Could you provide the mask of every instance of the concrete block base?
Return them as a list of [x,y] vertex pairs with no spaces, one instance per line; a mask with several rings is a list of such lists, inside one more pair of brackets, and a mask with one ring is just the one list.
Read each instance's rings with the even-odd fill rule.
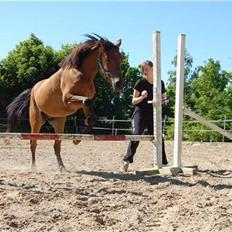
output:
[[138,175],[167,175],[176,176],[180,174],[185,175],[194,175],[197,173],[198,167],[197,165],[192,165],[194,166],[184,166],[180,167],[166,166],[160,168],[156,167],[152,168],[153,169],[148,169],[135,171],[135,174]]

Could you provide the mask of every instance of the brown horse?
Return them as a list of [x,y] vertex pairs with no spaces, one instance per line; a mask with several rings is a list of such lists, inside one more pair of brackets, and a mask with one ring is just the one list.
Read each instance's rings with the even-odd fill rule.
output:
[[[121,44],[121,40],[119,40],[114,44],[106,39],[96,34],[92,35],[86,35],[88,39],[84,43],[80,43],[59,65],[60,69],[50,77],[35,84],[32,89],[26,90],[13,100],[11,104],[7,106],[7,111],[8,125],[7,132],[12,131],[12,130],[17,122],[28,108],[29,106],[29,120],[31,128],[31,133],[39,133],[43,124],[47,121],[53,126],[55,133],[63,133],[66,119],[67,116],[73,114],[79,109],[83,109],[88,125],[86,131],[92,128],[92,113],[87,103],[89,99],[93,98],[95,94],[94,78],[99,70],[101,71],[105,79],[112,84],[114,92],[118,92],[122,90],[124,83],[121,70],[122,55],[119,50]],[[54,150],[60,170],[65,169],[60,153],[61,141],[56,140],[54,144]],[[37,144],[36,140],[31,141],[32,164],[32,168],[35,169],[35,153]]]

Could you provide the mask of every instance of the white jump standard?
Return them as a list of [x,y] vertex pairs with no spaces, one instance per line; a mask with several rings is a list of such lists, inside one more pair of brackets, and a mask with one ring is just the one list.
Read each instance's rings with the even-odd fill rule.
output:
[[154,88],[153,93],[154,95],[152,103],[154,107],[154,136],[156,140],[156,149],[157,167],[154,163],[154,168],[140,171],[137,171],[136,174],[145,175],[159,174],[168,175],[177,175],[181,173],[188,175],[192,175],[196,173],[197,167],[195,166],[190,167],[185,167],[181,166],[181,157],[182,135],[182,127],[183,113],[182,109],[183,103],[184,81],[184,63],[185,41],[185,35],[181,34],[178,38],[177,70],[176,90],[175,117],[175,132],[174,153],[173,166],[162,166],[162,148],[161,144],[162,134],[162,119],[161,114],[162,110],[161,101],[161,85],[160,87],[161,79],[161,75],[160,52],[160,32],[155,32],[153,35],[154,64],[153,87]]

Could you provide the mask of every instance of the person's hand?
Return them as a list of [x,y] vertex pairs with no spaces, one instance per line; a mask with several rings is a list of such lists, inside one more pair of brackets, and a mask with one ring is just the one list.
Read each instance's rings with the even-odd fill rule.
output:
[[143,98],[143,99],[147,98],[148,94],[149,93],[145,90],[144,89],[141,93],[141,95]]
[[169,103],[169,99],[165,97],[165,98],[162,99],[162,104],[167,105]]

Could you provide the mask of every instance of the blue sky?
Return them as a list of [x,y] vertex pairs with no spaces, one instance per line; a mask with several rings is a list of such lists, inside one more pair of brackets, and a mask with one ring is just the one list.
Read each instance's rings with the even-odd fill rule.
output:
[[161,57],[162,80],[167,81],[167,72],[173,68],[171,62],[176,54],[177,46],[177,36],[182,33],[186,35],[186,46],[188,51],[193,58],[194,62],[194,67],[201,65],[209,58],[213,58],[220,61],[223,69],[230,72],[232,71],[232,35],[231,31],[232,15],[232,2],[212,1],[168,1],[159,2],[157,1],[103,1],[73,1],[69,2],[55,1],[26,2],[17,1],[13,2],[0,2],[0,59],[6,58],[8,52],[15,48],[16,44],[23,40],[28,39],[31,33],[33,33],[44,42],[45,45],[51,46],[55,49],[59,50],[62,44],[80,42],[85,40],[84,34],[93,32],[106,37],[113,42],[122,37],[122,48],[129,56],[130,65],[136,67],[145,59],[152,59],[152,32],[157,31],[161,32]]

